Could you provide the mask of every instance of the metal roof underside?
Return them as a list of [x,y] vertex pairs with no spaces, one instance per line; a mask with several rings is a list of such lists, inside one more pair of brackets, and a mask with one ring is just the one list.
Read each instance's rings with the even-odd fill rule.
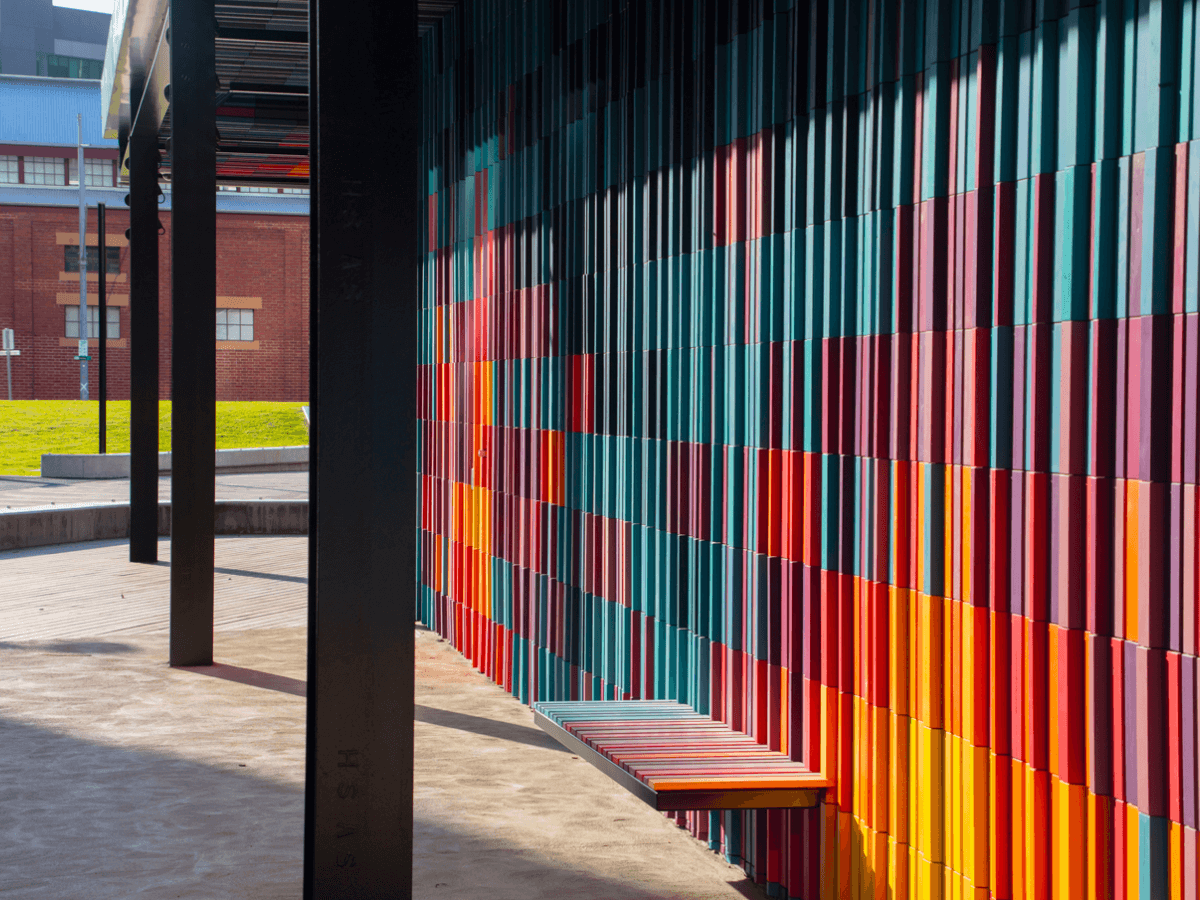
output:
[[[308,183],[308,0],[217,0],[216,77],[217,183],[300,186]],[[169,180],[171,116],[164,89],[169,83],[169,47],[163,39],[169,20],[169,0],[118,0],[111,24],[103,82],[106,137],[126,133],[133,120],[143,113],[157,120],[163,177]],[[423,34],[456,5],[456,0],[418,0],[419,33]],[[135,71],[147,73],[146,98],[140,111],[129,108],[130,82]]]

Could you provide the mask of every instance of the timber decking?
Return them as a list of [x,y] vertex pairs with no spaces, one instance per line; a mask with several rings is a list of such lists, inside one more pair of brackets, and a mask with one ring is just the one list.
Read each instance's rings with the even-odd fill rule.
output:
[[[0,552],[0,642],[52,640],[166,632],[169,624],[169,579],[170,539],[159,541],[159,563],[154,565],[129,563],[127,540],[100,541]],[[217,537],[215,544],[215,629],[269,628],[307,624],[307,538],[300,536]]]
[[644,801],[659,810],[790,808],[816,806],[822,789],[834,786],[832,781],[724,724],[672,700],[540,702],[533,705],[536,723],[555,739],[593,764]]

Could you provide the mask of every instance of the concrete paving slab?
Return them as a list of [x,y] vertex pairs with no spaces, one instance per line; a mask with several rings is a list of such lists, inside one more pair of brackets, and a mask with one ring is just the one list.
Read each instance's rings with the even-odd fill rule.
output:
[[[305,639],[302,608],[289,599],[270,627],[255,627],[254,613],[237,617],[237,590],[225,589],[233,615],[216,632],[217,667],[171,670],[160,620],[88,636],[61,625],[57,636],[39,620],[49,599],[10,604],[0,619],[0,780],[6,787],[0,826],[0,898],[299,898],[303,794]],[[654,898],[727,898],[764,896],[743,874],[537,730],[529,710],[477,672],[434,633],[417,630],[414,897],[435,898],[650,900]],[[137,575],[149,599],[159,577],[159,602],[165,604],[168,566],[145,566],[130,574],[124,545],[41,554],[49,587],[86,572],[97,586],[86,619],[122,609],[118,585]],[[302,588],[306,562],[303,538],[228,538],[224,561],[247,557],[225,584],[287,593]],[[267,562],[262,541],[282,542]],[[0,557],[0,580],[15,560]],[[247,610],[264,601],[259,595],[247,599]]]
[[[159,539],[157,564],[129,563],[126,540],[98,541],[0,552],[0,641],[69,640],[142,634],[165,634],[169,624],[168,595],[170,540]],[[307,623],[306,537],[261,536],[252,538],[218,537],[215,542],[214,603],[217,631],[299,625]]]
[[[6,786],[5,812],[0,833],[0,896],[24,898],[269,898],[299,898],[303,795],[303,698],[167,668],[165,637],[7,644],[0,654],[0,675],[7,687],[0,700],[0,778]],[[256,648],[291,647],[303,629],[293,627],[290,634],[238,633],[224,643],[227,654],[247,642]],[[255,649],[281,667],[294,653]]]

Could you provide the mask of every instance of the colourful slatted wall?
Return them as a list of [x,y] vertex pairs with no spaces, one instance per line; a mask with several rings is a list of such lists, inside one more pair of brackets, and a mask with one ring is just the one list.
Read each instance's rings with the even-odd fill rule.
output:
[[684,701],[837,778],[824,806],[813,812],[685,814],[679,820],[784,897],[1197,897],[1198,399],[1200,235],[1200,11],[1196,0],[836,2],[467,0],[423,40],[427,254],[422,275],[420,617],[520,699],[667,698]]

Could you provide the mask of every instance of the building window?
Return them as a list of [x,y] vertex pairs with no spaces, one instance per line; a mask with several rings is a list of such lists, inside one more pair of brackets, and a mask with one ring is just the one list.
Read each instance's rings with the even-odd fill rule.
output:
[[[65,337],[77,339],[80,337],[78,324],[79,320],[79,308],[75,306],[65,306]],[[106,307],[107,330],[106,338],[111,340],[120,339],[120,309],[115,307]],[[87,311],[87,339],[99,339],[99,315],[97,306],[88,306]]]
[[18,157],[14,155],[0,155],[0,183],[14,184],[19,183],[19,172]]
[[[86,186],[105,187],[112,187],[114,183],[113,178],[113,168],[112,161],[107,159],[85,159]],[[78,163],[76,159],[69,159],[68,164],[68,183],[72,185],[78,185]]]
[[253,309],[217,309],[216,314],[216,340],[245,341],[254,341]]
[[[64,245],[64,272],[79,272],[79,250],[78,245]],[[106,247],[106,274],[120,274],[121,249],[116,247]],[[99,269],[99,247],[90,245],[87,249],[87,269],[89,273],[97,273]]]
[[44,76],[65,78],[100,79],[102,75],[103,61],[39,52],[36,59],[37,75]]
[[309,195],[309,188],[283,188],[246,185],[218,185],[218,191],[225,192],[235,192],[261,194],[290,194]]
[[24,162],[25,184],[65,186],[65,159],[57,157],[25,157]]

